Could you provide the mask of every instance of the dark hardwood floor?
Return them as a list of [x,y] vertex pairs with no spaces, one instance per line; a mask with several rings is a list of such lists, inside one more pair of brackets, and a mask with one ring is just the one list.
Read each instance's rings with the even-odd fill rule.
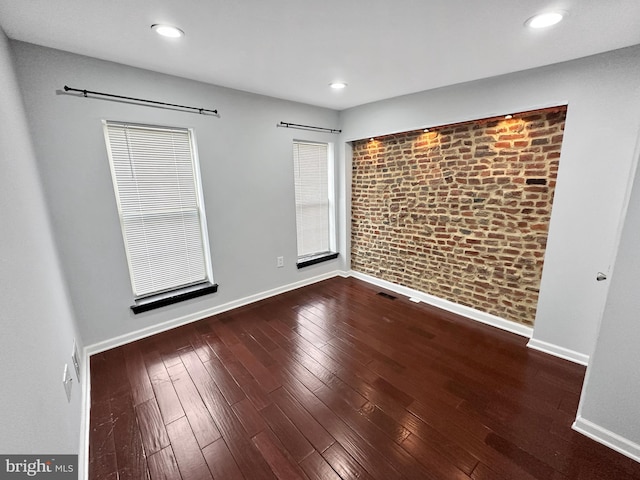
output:
[[381,290],[354,279],[335,278],[96,355],[91,358],[90,479],[307,479],[468,479],[481,480],[640,479],[639,464],[571,430],[583,380],[585,368],[526,348],[526,339],[405,299],[378,295]]

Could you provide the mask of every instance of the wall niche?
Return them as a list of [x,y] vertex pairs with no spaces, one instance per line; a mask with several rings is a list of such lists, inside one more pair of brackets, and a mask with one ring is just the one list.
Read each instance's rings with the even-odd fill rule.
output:
[[356,271],[411,288],[519,323],[532,326],[534,322],[566,115],[566,106],[515,114],[510,118],[501,117],[396,134],[353,142],[353,163],[351,233],[351,268]]

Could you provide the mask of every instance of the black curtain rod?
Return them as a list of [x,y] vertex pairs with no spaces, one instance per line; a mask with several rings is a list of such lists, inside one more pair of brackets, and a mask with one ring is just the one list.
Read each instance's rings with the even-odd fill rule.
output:
[[209,113],[212,114],[217,115],[218,113],[217,109],[213,110],[201,108],[175,104],[143,99],[112,94],[80,89],[72,88],[65,85],[63,90],[66,92],[77,92],[82,93],[85,98],[89,94],[120,99],[153,104],[157,105],[174,107],[196,111],[201,114]]
[[329,128],[304,125],[292,123],[282,122],[282,120],[278,126],[289,128],[303,129],[304,130],[319,131],[337,134],[343,131],[339,129],[333,129]]

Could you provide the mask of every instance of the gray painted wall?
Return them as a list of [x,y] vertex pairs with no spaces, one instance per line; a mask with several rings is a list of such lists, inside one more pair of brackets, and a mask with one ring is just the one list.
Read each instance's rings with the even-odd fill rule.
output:
[[[336,142],[337,136],[275,127],[280,121],[336,128],[339,114],[334,111],[246,93],[17,42],[14,46],[18,72],[36,153],[64,271],[81,333],[88,346],[164,322],[191,315],[252,295],[343,268],[344,259],[337,260],[299,270],[295,267],[296,241],[292,154],[292,139]],[[101,124],[103,119],[194,128],[198,146],[215,281],[220,285],[218,293],[134,316],[129,309],[133,299]],[[64,85],[79,88],[219,110],[219,118],[99,99],[89,99],[60,93]],[[284,256],[285,268],[276,269],[276,256]]]
[[4,454],[77,454],[80,437],[81,399],[80,389],[74,372],[71,404],[67,402],[62,383],[63,365],[70,362],[73,338],[77,336],[73,317],[58,261],[21,98],[11,56],[10,44],[4,33],[0,30],[0,148],[0,220],[2,231],[0,235],[0,361],[2,367],[0,395],[0,451]]
[[568,113],[534,331],[533,339],[550,345],[561,355],[565,349],[574,357],[590,355],[595,344],[597,328],[607,294],[608,282],[595,282],[597,271],[608,272],[614,256],[627,195],[629,175],[636,161],[634,150],[640,125],[640,98],[637,80],[640,76],[640,46],[547,67],[424,92],[365,105],[341,112],[343,139],[350,140],[522,111],[568,103]]
[[[600,327],[597,343],[588,369],[578,414],[578,426],[595,435],[605,436],[612,444],[633,454],[640,461],[640,417],[638,409],[640,402],[640,271],[640,168],[636,174],[612,276],[610,289]],[[595,430],[588,425],[581,424],[583,419],[596,425]],[[611,432],[634,444],[629,445],[614,436]]]

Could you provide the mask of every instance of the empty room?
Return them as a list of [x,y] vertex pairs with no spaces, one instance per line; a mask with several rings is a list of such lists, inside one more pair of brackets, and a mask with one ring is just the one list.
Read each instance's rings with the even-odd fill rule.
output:
[[488,2],[387,0],[365,2],[203,1],[0,0],[0,161],[2,165],[0,257],[1,478],[160,479],[475,479],[640,479],[640,327],[640,253],[640,141],[640,6],[637,2],[492,0]]

